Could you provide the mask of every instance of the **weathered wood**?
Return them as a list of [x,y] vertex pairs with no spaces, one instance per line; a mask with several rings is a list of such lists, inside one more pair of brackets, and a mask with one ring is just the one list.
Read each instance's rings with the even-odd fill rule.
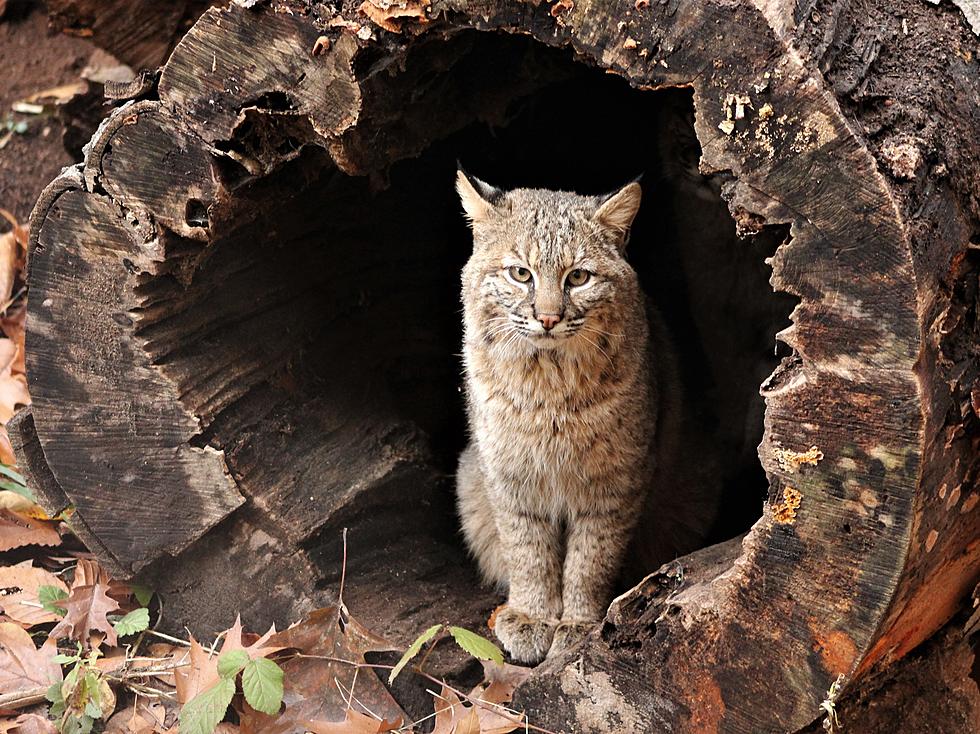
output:
[[209,0],[170,0],[164,3],[153,0],[50,0],[46,3],[53,27],[64,32],[91,38],[95,44],[107,50],[121,61],[139,70],[145,68],[152,69],[162,64],[173,47],[186,30],[208,6],[214,3]]
[[[762,517],[745,537],[683,557],[624,593],[584,645],[540,668],[517,697],[539,726],[576,731],[790,732],[809,724],[839,674],[851,686],[903,656],[948,621],[980,574],[977,233],[980,229],[980,156],[975,145],[980,74],[967,58],[975,40],[956,9],[925,4],[752,2],[582,3],[435,0],[422,18],[398,20],[400,34],[384,32],[354,12],[331,19],[303,3],[210,9],[178,44],[160,77],[159,98],[117,109],[92,140],[82,172],[69,171],[49,188],[32,218],[29,366],[37,443],[25,428],[21,456],[40,482],[60,487],[118,571],[146,568],[179,621],[216,629],[233,607],[281,623],[326,599],[337,572],[341,528],[353,528],[349,589],[370,619],[404,642],[433,618],[479,621],[500,598],[476,588],[453,531],[450,472],[463,425],[458,402],[447,396],[457,385],[455,304],[444,289],[465,256],[465,234],[448,190],[453,156],[475,138],[470,123],[486,121],[499,136],[521,123],[532,141],[508,138],[507,161],[474,149],[489,168],[534,170],[534,182],[568,186],[578,166],[626,178],[630,164],[665,166],[645,225],[638,220],[631,257],[644,278],[682,304],[672,326],[684,336],[687,380],[714,387],[688,398],[696,440],[679,446],[676,500],[691,480],[710,483],[719,495],[740,478],[753,439],[753,405],[745,389],[772,368],[763,355],[792,296],[791,324],[778,334],[786,355],[764,383],[765,435],[758,452],[770,487]],[[684,107],[675,87],[690,89],[702,172],[713,174],[732,216],[724,216],[714,188],[661,150],[683,142],[646,104],[652,95]],[[610,71],[640,91],[599,98],[611,107],[601,136],[580,125],[574,90],[589,88],[582,64]],[[771,258],[774,301],[732,240],[735,227]],[[571,120],[525,123],[555,101],[549,89],[563,89]],[[179,587],[216,578],[229,594],[200,601]],[[726,501],[751,506],[751,487]],[[559,140],[564,156],[535,157]],[[917,124],[938,111],[942,126]]]

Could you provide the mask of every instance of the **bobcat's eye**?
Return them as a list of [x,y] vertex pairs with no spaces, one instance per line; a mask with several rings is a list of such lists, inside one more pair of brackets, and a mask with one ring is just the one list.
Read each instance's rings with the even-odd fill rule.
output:
[[573,287],[581,286],[588,282],[591,277],[591,273],[588,271],[580,269],[575,269],[570,272],[567,277],[566,280],[569,285]]
[[516,281],[522,283],[530,282],[532,275],[529,269],[519,266],[511,266],[508,271],[511,278]]

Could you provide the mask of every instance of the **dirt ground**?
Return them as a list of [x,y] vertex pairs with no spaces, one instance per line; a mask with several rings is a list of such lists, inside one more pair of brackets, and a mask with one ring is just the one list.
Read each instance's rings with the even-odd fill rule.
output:
[[61,168],[75,161],[62,142],[65,125],[54,114],[30,115],[16,113],[11,110],[12,105],[36,92],[76,81],[96,49],[89,41],[49,31],[45,10],[39,3],[10,3],[0,21],[0,142],[7,136],[7,122],[28,124],[26,132],[12,134],[0,151],[0,207],[8,210],[21,221],[25,221],[42,189],[57,175]]

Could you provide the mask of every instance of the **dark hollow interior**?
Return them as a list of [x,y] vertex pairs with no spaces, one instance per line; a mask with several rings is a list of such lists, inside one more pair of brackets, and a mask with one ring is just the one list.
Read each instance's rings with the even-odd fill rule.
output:
[[[207,303],[204,324],[189,319],[182,346],[165,358],[172,370],[186,374],[183,396],[207,425],[202,439],[223,449],[244,493],[325,568],[337,569],[340,527],[350,526],[352,558],[386,539],[424,533],[458,564],[463,557],[453,510],[452,475],[467,434],[461,390],[459,272],[470,251],[470,239],[453,186],[457,159],[472,173],[500,187],[545,187],[592,193],[609,192],[641,174],[644,197],[627,254],[665,318],[677,347],[691,433],[690,464],[706,475],[720,508],[703,546],[740,534],[759,518],[768,485],[755,451],[763,433],[764,403],[757,388],[777,363],[775,333],[786,325],[794,300],[771,291],[766,259],[787,234],[778,228],[741,240],[720,194],[721,182],[698,174],[699,144],[694,134],[692,94],[687,90],[639,91],[610,74],[524,38],[472,32],[450,46],[458,56],[426,77],[421,100],[413,100],[414,119],[437,119],[462,87],[473,100],[493,96],[494,115],[475,116],[446,134],[417,146],[424,151],[365,177],[343,175],[322,148],[310,147],[257,183],[238,188],[230,213],[212,223],[223,234],[197,263],[189,298]],[[415,573],[426,550],[406,551],[403,543],[396,557],[375,559],[377,573]],[[384,85],[419,84],[418,77],[396,70],[381,72]],[[380,130],[367,142],[383,155],[391,132]]]

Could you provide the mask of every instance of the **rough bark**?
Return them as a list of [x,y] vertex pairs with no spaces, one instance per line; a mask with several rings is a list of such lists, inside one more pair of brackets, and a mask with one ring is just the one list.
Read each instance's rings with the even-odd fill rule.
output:
[[[21,456],[51,505],[69,502],[101,556],[118,574],[142,571],[177,600],[178,617],[212,620],[236,607],[285,620],[321,601],[336,571],[340,527],[351,526],[371,544],[353,557],[365,608],[402,640],[437,618],[479,620],[498,599],[478,591],[453,535],[449,482],[433,451],[448,440],[439,397],[455,379],[425,323],[447,306],[427,294],[438,270],[458,265],[451,229],[432,245],[434,179],[404,177],[394,167],[480,119],[507,125],[510,103],[566,72],[537,46],[572,49],[580,62],[609,70],[646,94],[677,87],[691,89],[704,173],[714,173],[741,234],[786,239],[772,255],[772,287],[799,300],[780,338],[790,352],[763,385],[766,431],[758,453],[770,483],[763,516],[744,538],[705,549],[664,567],[621,596],[583,646],[540,667],[517,699],[540,726],[577,731],[789,732],[814,722],[831,683],[843,674],[850,688],[907,654],[953,616],[980,573],[977,233],[980,229],[976,39],[956,8],[913,2],[779,2],[544,3],[435,1],[410,18],[379,4],[367,9],[384,31],[350,8],[336,16],[298,1],[208,10],[176,47],[159,80],[158,99],[124,104],[100,128],[80,165],[51,184],[32,217],[29,373],[35,405],[20,424]],[[192,601],[180,588],[218,576],[228,579],[233,598]],[[529,36],[520,57],[492,31]],[[323,328],[324,313],[366,328]]]

